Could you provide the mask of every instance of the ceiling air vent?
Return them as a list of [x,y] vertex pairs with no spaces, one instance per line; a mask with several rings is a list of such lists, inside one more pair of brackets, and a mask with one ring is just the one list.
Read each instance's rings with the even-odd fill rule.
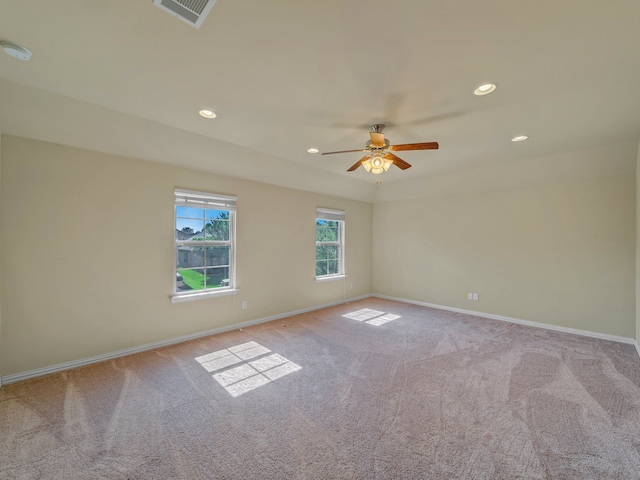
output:
[[198,29],[217,0],[153,0],[153,3],[157,6]]

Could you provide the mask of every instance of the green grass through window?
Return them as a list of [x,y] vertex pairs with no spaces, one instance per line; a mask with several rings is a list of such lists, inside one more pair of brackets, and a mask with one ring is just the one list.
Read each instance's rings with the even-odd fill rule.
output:
[[[194,290],[201,290],[205,288],[204,281],[205,283],[205,276],[197,271],[188,269],[178,269],[178,271],[182,277],[184,284]],[[207,276],[207,288],[217,288],[221,286],[221,283],[224,278],[224,274],[211,274]]]

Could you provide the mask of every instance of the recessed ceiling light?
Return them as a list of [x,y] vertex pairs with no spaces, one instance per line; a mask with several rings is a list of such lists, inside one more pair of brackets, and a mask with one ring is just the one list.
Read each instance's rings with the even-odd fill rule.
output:
[[519,136],[513,137],[511,141],[514,142],[519,142],[527,140],[529,137],[526,135],[521,135]]
[[497,85],[492,83],[489,83],[478,86],[474,91],[474,95],[479,96],[486,95],[491,93],[496,90],[497,86]]
[[27,61],[31,59],[32,53],[26,48],[16,44],[6,41],[0,41],[0,44],[6,53],[15,58],[20,60]]
[[216,118],[216,114],[211,110],[205,109],[203,109],[199,111],[199,113],[202,117],[210,119]]
[[315,154],[320,152],[319,151],[317,148],[311,148],[307,149],[307,152],[311,154]]

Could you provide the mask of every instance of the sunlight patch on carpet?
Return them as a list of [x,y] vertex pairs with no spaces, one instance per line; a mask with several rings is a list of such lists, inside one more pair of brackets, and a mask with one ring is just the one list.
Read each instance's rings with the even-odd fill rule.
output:
[[[231,396],[236,397],[301,369],[302,367],[275,353],[267,355],[271,350],[253,341],[194,358],[209,372],[221,371],[214,374],[213,377]],[[237,364],[241,365],[228,368]]]
[[389,313],[376,318],[374,318],[366,322],[372,325],[379,326],[400,318],[400,317],[401,316]]
[[393,314],[366,308],[346,314],[342,315],[344,317],[376,326],[380,326],[402,317],[399,315]]

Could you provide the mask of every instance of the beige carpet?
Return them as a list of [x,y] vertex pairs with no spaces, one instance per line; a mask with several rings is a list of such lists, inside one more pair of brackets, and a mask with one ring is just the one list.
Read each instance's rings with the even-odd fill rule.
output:
[[632,346],[543,330],[378,299],[360,301],[7,386],[0,389],[0,478],[7,479],[558,479],[640,479],[640,360]]

